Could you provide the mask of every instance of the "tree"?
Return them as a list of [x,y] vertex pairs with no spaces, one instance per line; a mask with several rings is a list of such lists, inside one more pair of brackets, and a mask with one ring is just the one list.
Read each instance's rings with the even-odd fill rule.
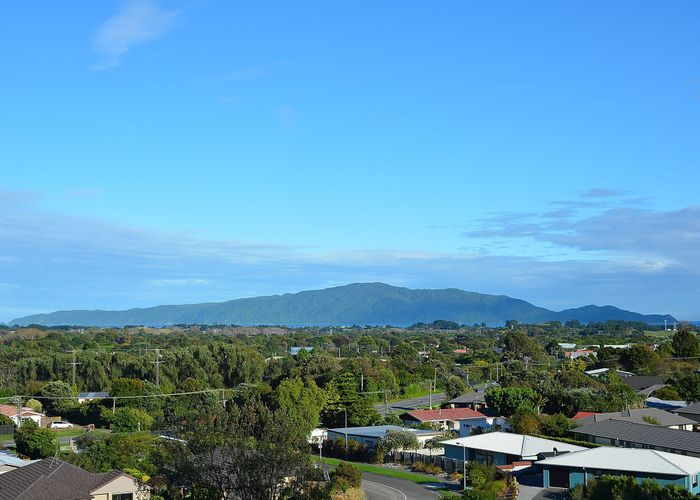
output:
[[292,417],[297,419],[299,425],[304,427],[309,432],[314,428],[318,426],[321,409],[326,405],[326,395],[324,391],[317,386],[313,379],[309,379],[304,381],[299,377],[295,377],[283,381],[278,387],[273,394],[273,404],[275,408],[285,409]]
[[540,421],[538,415],[530,407],[523,405],[517,409],[515,413],[511,418],[511,423],[516,433],[528,435],[540,434]]
[[690,402],[700,401],[700,375],[696,373],[687,373],[676,378],[673,384],[674,387],[684,400]]
[[454,375],[450,375],[447,379],[445,383],[445,391],[448,400],[455,398],[470,391],[467,385],[461,378]]
[[543,420],[541,424],[542,432],[546,435],[552,437],[569,437],[569,432],[574,426],[573,422],[565,415],[561,413],[556,413],[558,414],[551,415]]
[[46,458],[54,455],[57,450],[57,442],[55,434],[50,429],[40,428],[33,420],[27,420],[23,422],[21,427],[15,429],[14,436],[17,452],[33,459],[37,459]]
[[127,407],[117,408],[114,414],[107,410],[103,412],[103,417],[110,425],[110,429],[116,433],[123,433],[149,430],[153,422],[153,418],[147,413],[139,409]]
[[74,395],[71,386],[64,382],[60,381],[52,381],[43,386],[39,394],[44,398],[56,398],[54,399],[45,399],[45,409],[48,415],[59,416],[66,412],[70,411],[76,405],[76,401],[70,398]]
[[520,406],[527,404],[531,406],[535,397],[534,391],[527,387],[505,387],[507,388],[496,387],[486,391],[485,396],[485,400],[488,406],[497,414],[507,416],[513,415]]
[[700,342],[690,326],[687,324],[681,324],[678,329],[673,335],[671,344],[674,354],[679,357],[697,357],[700,353]]
[[40,401],[37,400],[32,398],[27,401],[25,405],[27,407],[38,413],[40,413],[43,411],[43,407]]
[[627,350],[626,356],[629,368],[635,373],[639,375],[653,375],[657,373],[660,360],[659,355],[648,346],[640,344],[635,344]]
[[378,448],[384,453],[390,453],[394,451],[409,450],[417,450],[420,446],[415,433],[408,431],[403,431],[389,430],[383,437],[378,440]]
[[358,488],[361,486],[362,476],[361,470],[351,464],[342,461],[330,474],[331,478],[332,488],[335,490],[342,490],[345,485],[350,488]]

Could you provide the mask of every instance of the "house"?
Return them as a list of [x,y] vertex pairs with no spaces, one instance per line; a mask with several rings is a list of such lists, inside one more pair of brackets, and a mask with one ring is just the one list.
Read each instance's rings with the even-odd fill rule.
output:
[[35,500],[144,500],[150,497],[146,490],[140,489],[136,479],[124,473],[117,471],[102,473],[91,473],[81,468],[55,458],[46,458],[5,473],[0,475],[0,500],[30,499]]
[[585,485],[590,481],[602,475],[618,475],[631,476],[641,482],[647,479],[653,479],[663,486],[669,484],[679,486],[694,494],[700,493],[698,478],[700,471],[700,458],[684,456],[657,450],[601,447],[546,458],[536,463],[543,470],[543,484],[544,488],[555,487],[573,488],[579,485]]
[[459,460],[476,461],[498,465],[507,465],[517,462],[536,460],[541,453],[559,453],[583,450],[583,447],[547,439],[512,433],[492,432],[449,440],[442,442],[445,457]]
[[478,391],[466,394],[465,394],[446,402],[451,408],[470,408],[476,410],[482,409],[486,406],[485,397],[485,391]]
[[[599,377],[608,373],[611,370],[608,368],[600,368],[598,369],[594,369],[585,371],[584,373],[592,377]],[[631,372],[624,371],[615,369],[614,372],[615,374],[624,379],[635,376],[635,374]]]
[[678,415],[689,419],[693,421],[697,424],[700,424],[700,403],[695,403],[681,408],[676,409],[674,413]]
[[14,456],[4,453],[0,453],[0,475],[5,473],[30,464],[36,462],[31,460],[24,460],[18,457]]
[[46,416],[27,407],[21,407],[21,416],[18,418],[18,410],[17,406],[8,404],[0,404],[0,414],[8,417],[12,420],[14,425],[18,427],[20,418],[22,421],[29,420],[33,420],[40,427],[42,418]]
[[654,391],[664,387],[666,387],[663,377],[655,376],[631,376],[633,377],[624,378],[623,382],[628,386],[637,392],[637,394],[647,397],[651,395]]
[[77,399],[77,403],[81,404],[85,402],[96,400],[109,398],[109,392],[83,392],[78,394]]
[[572,418],[571,416],[571,420],[577,421],[584,418],[592,416],[598,414],[598,412],[597,412],[578,411]]
[[653,425],[611,419],[578,427],[570,430],[575,439],[606,445],[610,445],[618,447],[651,449],[684,455],[700,457],[700,433],[690,432]]
[[598,357],[595,351],[588,349],[577,349],[579,350],[566,351],[564,352],[565,358],[572,359],[576,359],[582,357]]
[[416,426],[427,423],[434,424],[443,430],[458,430],[460,427],[460,420],[466,418],[485,418],[485,415],[469,408],[442,408],[435,410],[415,410],[404,413],[399,417],[406,426]]
[[290,355],[295,356],[297,355],[303,350],[309,353],[313,351],[313,347],[290,347],[289,350]]
[[380,425],[378,426],[355,427],[328,429],[327,434],[327,439],[333,441],[342,440],[355,441],[367,446],[371,451],[375,448],[380,438],[384,437],[389,431],[405,431],[414,433],[421,447],[428,441],[442,435],[443,431],[429,430],[423,430],[407,427],[403,427],[392,425]]
[[577,424],[582,425],[586,425],[607,420],[618,420],[631,422],[635,422],[641,424],[658,426],[691,431],[693,428],[694,421],[667,411],[655,408],[643,408],[641,409],[631,409],[620,412],[600,413],[595,413],[591,415],[576,419]]
[[489,432],[495,430],[502,430],[506,431],[510,430],[510,424],[506,418],[502,417],[480,416],[482,417],[473,417],[460,419],[459,424],[459,433],[460,437],[464,437],[469,436],[477,432]]
[[558,346],[563,350],[573,350],[576,348],[577,344],[575,343],[558,343]]

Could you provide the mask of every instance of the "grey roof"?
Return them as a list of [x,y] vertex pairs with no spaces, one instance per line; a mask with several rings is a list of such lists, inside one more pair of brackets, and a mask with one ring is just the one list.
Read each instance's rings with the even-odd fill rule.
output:
[[7,465],[17,467],[21,467],[32,464],[37,460],[24,460],[16,456],[13,456],[6,453],[0,453],[0,465]]
[[101,486],[124,474],[117,471],[106,473],[91,473],[73,465],[57,459],[47,458],[13,470],[0,475],[0,500],[88,500],[92,498],[91,492]]
[[356,436],[367,437],[380,438],[390,431],[405,431],[413,433],[417,435],[431,435],[443,433],[442,431],[430,430],[423,430],[419,429],[402,427],[394,425],[381,425],[377,426],[355,427],[328,429],[328,432],[333,432],[337,434],[344,434]]
[[659,376],[639,376],[635,375],[630,377],[623,378],[623,383],[628,386],[637,391],[643,390],[655,385],[664,384],[664,378]]
[[689,414],[700,415],[700,403],[696,403],[689,405],[678,409],[677,408],[676,413],[684,413]]
[[656,450],[627,448],[605,447],[598,447],[551,457],[537,463],[541,465],[610,470],[630,472],[639,472],[649,474],[658,474],[680,476],[694,475],[700,472],[700,458],[685,456]]
[[641,396],[648,397],[657,390],[662,388],[667,387],[667,384],[656,384],[641,390],[637,391],[637,393]]
[[585,425],[606,420],[621,420],[649,425],[656,425],[645,421],[643,417],[652,418],[658,420],[660,426],[667,427],[681,425],[690,425],[696,422],[676,414],[656,408],[629,409],[622,412],[601,413],[582,418],[577,421],[580,425]]
[[105,398],[109,397],[109,393],[107,392],[81,392],[83,393],[79,393],[77,397],[82,399],[95,398]]
[[700,454],[700,433],[657,426],[617,420],[608,420],[575,428],[571,432],[576,434],[603,438],[628,442],[653,446],[663,451],[667,450],[692,452]]

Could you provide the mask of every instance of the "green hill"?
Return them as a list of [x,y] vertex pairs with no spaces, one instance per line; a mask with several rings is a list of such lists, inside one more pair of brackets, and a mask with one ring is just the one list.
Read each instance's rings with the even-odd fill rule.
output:
[[558,312],[535,306],[525,301],[501,295],[487,295],[455,289],[410,289],[379,283],[360,283],[337,287],[289,294],[232,300],[227,302],[184,305],[169,305],[121,311],[84,310],[64,311],[28,316],[10,321],[11,325],[39,324],[48,326],[67,325],[98,326],[198,324],[276,325],[299,326],[386,325],[405,326],[420,322],[428,323],[438,319],[454,321],[463,324],[485,323],[489,325],[500,325],[511,318],[524,323],[577,319],[582,322],[621,319],[659,324],[666,320],[673,321],[672,316],[642,315],[608,306],[604,307],[590,306]]

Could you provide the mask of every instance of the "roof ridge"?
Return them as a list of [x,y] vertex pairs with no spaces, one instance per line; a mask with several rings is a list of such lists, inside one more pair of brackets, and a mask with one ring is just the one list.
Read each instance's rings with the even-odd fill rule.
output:
[[686,470],[681,468],[681,467],[667,459],[665,456],[661,455],[659,450],[650,450],[652,449],[648,450],[651,451],[657,456],[674,467],[675,468],[680,471],[684,474],[691,474],[693,473]]

